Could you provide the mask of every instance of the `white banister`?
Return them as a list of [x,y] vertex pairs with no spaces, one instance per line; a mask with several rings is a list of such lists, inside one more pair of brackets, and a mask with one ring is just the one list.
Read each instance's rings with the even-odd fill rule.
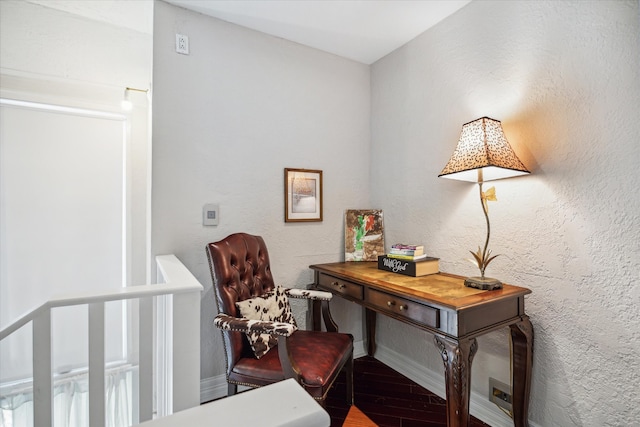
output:
[[176,294],[191,292],[202,291],[202,286],[194,277],[193,279],[197,285],[192,281],[186,284],[182,283],[176,283],[173,279],[169,282],[158,285],[140,285],[103,291],[83,292],[75,293],[69,296],[56,297],[46,302],[37,308],[24,315],[13,323],[0,331],[0,340],[2,340],[18,329],[31,321],[41,313],[52,308],[87,304],[95,302],[106,302],[110,301],[135,299],[145,297]]
[[201,284],[174,255],[156,256],[160,284],[134,286],[104,291],[84,292],[53,298],[20,318],[0,331],[1,341],[26,324],[33,322],[33,394],[34,426],[44,427],[53,425],[53,391],[51,308],[88,304],[89,356],[89,427],[105,427],[105,302],[138,299],[139,336],[137,385],[133,387],[136,392],[132,403],[136,411],[132,417],[134,423],[150,420],[153,415],[153,361],[154,299],[158,313],[165,310],[166,319],[159,319],[157,341],[166,343],[164,354],[158,355],[168,362],[165,367],[158,366],[158,377],[166,375],[164,383],[159,380],[157,393],[166,397],[166,408],[169,413],[200,405],[200,293],[203,289]]

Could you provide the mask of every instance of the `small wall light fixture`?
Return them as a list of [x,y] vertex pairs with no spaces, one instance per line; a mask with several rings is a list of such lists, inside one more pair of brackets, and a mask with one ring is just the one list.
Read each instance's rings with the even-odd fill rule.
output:
[[486,290],[501,289],[503,285],[499,280],[485,277],[486,266],[499,255],[491,256],[491,252],[488,248],[490,233],[490,227],[487,202],[497,200],[495,194],[495,187],[490,188],[484,193],[482,189],[484,181],[494,180],[523,175],[530,173],[514,153],[504,134],[500,121],[483,117],[463,125],[460,137],[454,152],[446,166],[438,176],[441,177],[478,183],[481,202],[486,221],[487,233],[484,249],[478,248],[477,252],[470,251],[474,257],[476,264],[480,270],[480,277],[469,277],[465,279],[465,286]]
[[133,105],[131,101],[130,102],[130,97],[129,92],[132,91],[147,93],[148,93],[149,89],[140,89],[128,87],[126,87],[124,91],[124,95],[123,100],[121,104],[122,109],[126,111],[131,111],[133,107]]

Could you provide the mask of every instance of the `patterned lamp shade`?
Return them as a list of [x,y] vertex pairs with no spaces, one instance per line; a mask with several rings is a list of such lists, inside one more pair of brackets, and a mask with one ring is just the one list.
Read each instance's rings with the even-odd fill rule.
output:
[[440,177],[473,182],[482,182],[522,175],[530,173],[518,158],[512,149],[505,136],[500,121],[485,117],[478,119],[463,125],[461,135],[456,148],[447,164],[438,176]]

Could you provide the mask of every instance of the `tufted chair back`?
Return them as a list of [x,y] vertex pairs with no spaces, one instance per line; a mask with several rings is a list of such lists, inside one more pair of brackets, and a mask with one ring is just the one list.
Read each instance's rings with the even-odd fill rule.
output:
[[[207,244],[207,254],[213,280],[213,285],[216,296],[218,312],[227,314],[234,317],[240,317],[236,303],[253,297],[260,296],[273,289],[275,285],[271,272],[269,257],[266,245],[262,237],[243,233],[235,233],[218,242]],[[223,336],[227,359],[227,371],[229,371],[241,357],[251,356],[252,349],[242,332],[224,331]]]

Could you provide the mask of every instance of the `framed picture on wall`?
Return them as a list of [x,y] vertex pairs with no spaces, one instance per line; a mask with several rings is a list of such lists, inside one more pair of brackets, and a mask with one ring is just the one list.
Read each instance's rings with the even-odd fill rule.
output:
[[322,171],[320,170],[285,168],[284,173],[285,195],[285,222],[319,222],[323,220],[322,211],[322,193],[323,189],[322,184]]
[[345,213],[345,261],[378,261],[378,255],[384,255],[383,212],[378,209],[367,209],[365,210],[347,210]]

